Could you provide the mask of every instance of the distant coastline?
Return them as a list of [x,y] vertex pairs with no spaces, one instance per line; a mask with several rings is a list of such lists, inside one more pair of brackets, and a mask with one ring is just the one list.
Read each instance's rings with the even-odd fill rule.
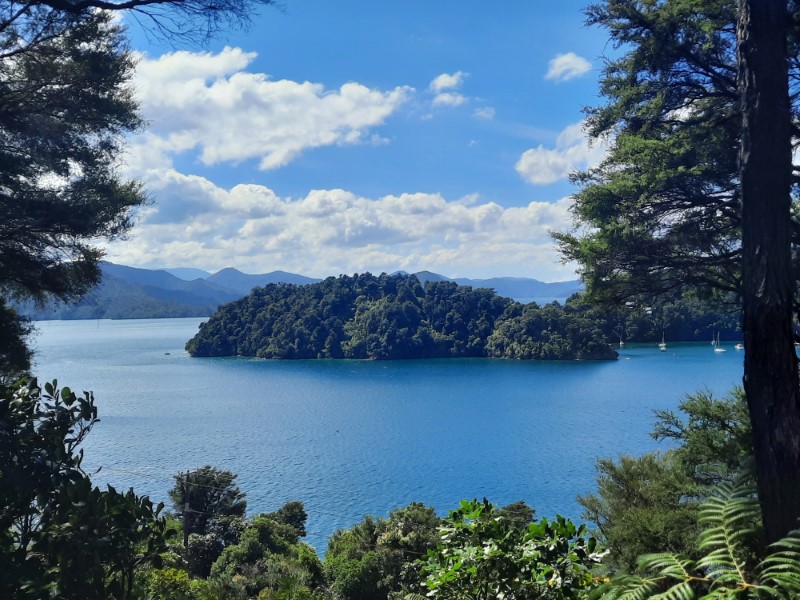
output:
[[[282,271],[259,274],[246,274],[230,267],[212,274],[200,269],[177,268],[157,270],[141,269],[103,261],[101,265],[103,277],[101,283],[78,302],[69,304],[50,302],[41,307],[29,302],[16,305],[21,314],[33,320],[147,319],[156,318],[209,317],[222,305],[246,296],[253,288],[275,283],[286,283],[300,285],[319,282],[319,279]],[[452,279],[427,271],[414,274],[423,283],[430,281],[451,281],[476,288],[491,288],[501,296],[514,299],[533,299],[541,304],[554,300],[563,304],[568,297],[583,288],[578,280],[548,283],[528,278]]]

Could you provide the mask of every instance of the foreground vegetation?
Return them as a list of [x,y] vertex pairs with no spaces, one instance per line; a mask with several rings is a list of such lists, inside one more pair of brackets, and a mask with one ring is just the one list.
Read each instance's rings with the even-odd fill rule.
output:
[[323,560],[304,541],[307,516],[302,502],[290,502],[272,512],[246,517],[247,502],[234,474],[209,466],[177,475],[169,493],[175,513],[168,514],[145,497],[96,488],[81,467],[80,445],[98,419],[92,394],[79,395],[52,382],[40,387],[34,379],[0,385],[0,595],[11,600],[44,598],[198,600],[249,599],[442,599],[693,598],[697,597],[796,598],[800,591],[800,530],[769,546],[764,544],[756,496],[752,486],[750,429],[740,389],[720,401],[703,392],[686,398],[679,414],[659,412],[653,436],[676,442],[667,452],[599,461],[598,491],[580,499],[591,525],[577,525],[560,516],[539,519],[524,501],[500,508],[485,500],[464,501],[444,518],[424,504],[413,503],[382,518],[370,517],[331,536]]

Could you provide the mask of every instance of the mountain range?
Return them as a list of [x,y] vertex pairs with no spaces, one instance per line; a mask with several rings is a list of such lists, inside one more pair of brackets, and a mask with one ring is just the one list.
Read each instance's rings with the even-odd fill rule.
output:
[[[17,305],[21,313],[35,320],[54,319],[112,319],[210,316],[220,305],[244,297],[254,288],[273,283],[285,283],[301,285],[321,281],[314,278],[282,271],[275,271],[263,274],[246,274],[233,268],[226,268],[212,274],[200,269],[179,268],[155,270],[136,268],[103,261],[101,283],[79,302],[68,304],[53,301],[40,308],[28,302]],[[528,278],[452,279],[426,270],[414,274],[423,283],[430,281],[451,281],[476,288],[492,288],[500,295],[524,301],[540,301],[563,300],[582,289],[582,285],[578,280],[550,283]]]

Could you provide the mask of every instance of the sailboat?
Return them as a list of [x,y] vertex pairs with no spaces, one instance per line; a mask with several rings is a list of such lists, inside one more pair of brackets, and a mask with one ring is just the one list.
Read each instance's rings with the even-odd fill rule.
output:
[[662,339],[660,343],[658,345],[659,349],[661,352],[665,352],[667,348],[667,346],[665,342],[664,332],[662,330]]
[[714,341],[714,352],[720,353],[721,352],[726,352],[726,349],[720,347],[720,343],[719,334],[718,332]]

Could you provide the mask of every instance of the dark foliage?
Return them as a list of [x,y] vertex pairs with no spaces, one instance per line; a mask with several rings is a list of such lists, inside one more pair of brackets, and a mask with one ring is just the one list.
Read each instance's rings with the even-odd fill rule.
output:
[[[362,274],[327,279],[319,283],[301,286],[275,283],[255,290],[245,298],[222,307],[186,346],[192,356],[255,356],[265,358],[336,358],[391,359],[446,357],[486,357],[575,359],[580,358],[614,358],[615,354],[604,341],[597,323],[571,317],[566,310],[554,304],[541,309],[535,305],[524,307],[487,289],[475,289],[450,282],[429,282],[424,288],[415,276]],[[502,344],[498,332],[506,330],[525,330],[525,338],[518,341],[514,349]],[[542,316],[533,326],[525,322],[531,315]]]
[[12,600],[56,597],[77,600],[131,598],[135,572],[141,565],[158,565],[170,533],[160,513],[162,505],[155,506],[147,497],[136,496],[132,490],[122,494],[110,486],[104,492],[93,486],[88,475],[81,469],[82,451],[78,448],[97,420],[97,410],[90,392],[79,396],[67,388],[58,389],[54,381],[40,388],[35,380],[23,380],[10,385],[0,385],[0,540],[0,597]]
[[737,314],[711,310],[709,306],[692,297],[651,299],[639,298],[617,309],[600,308],[575,295],[564,306],[554,303],[541,307],[534,303],[524,305],[499,296],[489,289],[476,289],[451,282],[429,282],[423,287],[415,276],[362,274],[327,279],[319,283],[306,285],[274,284],[255,289],[249,296],[221,307],[185,347],[194,356],[254,356],[264,358],[338,358],[381,359],[475,357],[530,359],[611,359],[617,355],[608,345],[619,341],[654,342],[666,334],[670,341],[710,340],[716,331],[724,339],[740,339]]
[[31,351],[24,340],[33,328],[28,321],[20,317],[14,308],[6,306],[0,297],[0,380],[4,377],[12,379],[26,371],[30,366]]
[[423,591],[419,584],[421,563],[416,562],[437,545],[440,520],[433,509],[420,503],[413,503],[406,507],[393,511],[387,519],[378,519],[368,516],[360,523],[349,529],[337,531],[329,540],[324,562],[325,575],[336,598],[382,600],[389,598],[402,598],[406,592]]
[[184,473],[174,475],[175,483],[169,494],[176,511],[183,514],[185,534],[193,534],[206,535],[216,521],[231,517],[241,517],[245,515],[247,503],[244,494],[235,483],[237,476],[229,471],[217,469],[209,465]]

